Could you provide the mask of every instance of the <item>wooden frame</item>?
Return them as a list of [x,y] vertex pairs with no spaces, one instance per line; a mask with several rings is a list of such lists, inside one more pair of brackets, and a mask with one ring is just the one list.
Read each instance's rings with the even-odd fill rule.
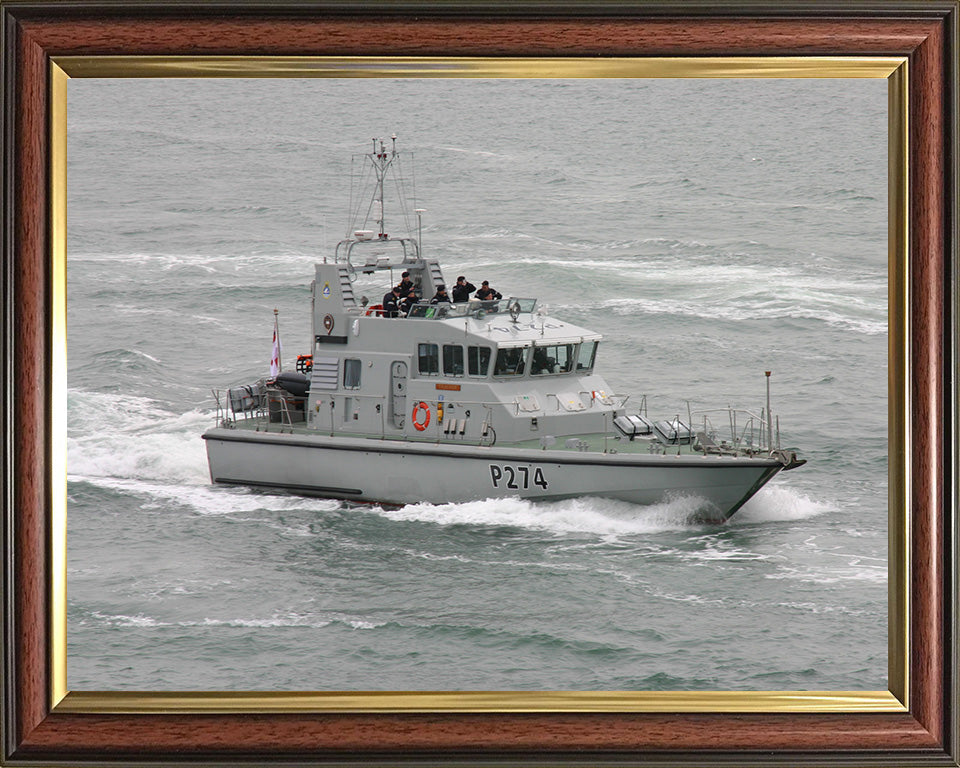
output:
[[[698,3],[532,7],[479,5],[397,6],[227,3],[33,3],[0,0],[3,41],[3,163],[4,567],[3,761],[20,765],[80,760],[105,762],[285,761],[339,763],[450,762],[708,764],[958,764],[956,596],[957,394],[956,390],[957,234],[957,2],[747,4],[719,10]],[[909,688],[902,711],[806,713],[632,712],[344,712],[148,713],[134,706],[128,714],[67,711],[52,702],[50,581],[54,566],[48,544],[56,490],[50,435],[52,382],[50,208],[52,57],[126,55],[530,56],[903,56],[909,63],[909,284],[908,393],[913,435],[909,460]]]

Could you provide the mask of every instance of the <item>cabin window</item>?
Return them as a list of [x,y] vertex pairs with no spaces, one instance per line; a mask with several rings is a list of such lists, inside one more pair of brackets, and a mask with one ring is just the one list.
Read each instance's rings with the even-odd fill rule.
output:
[[359,389],[361,384],[361,372],[362,368],[360,359],[344,359],[343,378],[343,387],[346,389]]
[[486,376],[488,372],[491,355],[491,348],[485,347],[472,346],[468,348],[468,371],[471,376]]
[[588,373],[593,370],[598,344],[597,340],[581,343],[576,365],[577,371],[582,371]]
[[443,373],[448,376],[462,376],[464,372],[463,347],[459,345],[443,345]]
[[524,371],[525,359],[527,348],[507,348],[498,350],[494,371],[494,376],[499,376],[522,375]]
[[547,346],[535,346],[530,372],[534,375],[557,374],[566,373],[573,369],[575,344],[562,344]]
[[419,343],[418,348],[418,370],[421,375],[439,375],[439,355],[438,344]]

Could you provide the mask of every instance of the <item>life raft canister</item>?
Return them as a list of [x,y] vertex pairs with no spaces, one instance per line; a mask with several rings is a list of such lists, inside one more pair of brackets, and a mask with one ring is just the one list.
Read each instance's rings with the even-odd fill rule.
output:
[[[415,405],[412,412],[412,421],[415,428],[419,431],[424,431],[429,425],[431,416],[429,407],[425,402],[421,401]],[[419,419],[422,410],[424,417],[422,424]]]

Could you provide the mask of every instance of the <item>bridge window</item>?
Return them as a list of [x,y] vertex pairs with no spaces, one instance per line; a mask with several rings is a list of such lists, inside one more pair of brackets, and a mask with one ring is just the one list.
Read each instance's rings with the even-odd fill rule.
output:
[[439,357],[438,344],[419,343],[418,348],[418,370],[421,375],[439,375]]
[[547,346],[535,346],[533,356],[531,371],[533,375],[557,374],[566,373],[573,369],[575,344],[562,344]]
[[499,376],[522,375],[524,371],[527,348],[513,348],[499,349],[495,364],[494,375]]
[[343,378],[343,385],[345,389],[359,389],[361,382],[361,372],[362,368],[360,359],[344,359]]
[[472,346],[468,348],[468,371],[471,376],[486,376],[488,372],[491,355],[491,348],[487,347]]
[[581,343],[576,365],[577,371],[582,371],[586,373],[591,372],[594,366],[596,354],[599,342],[595,341]]
[[459,345],[443,345],[443,371],[446,376],[463,376],[464,370],[463,351],[463,347]]

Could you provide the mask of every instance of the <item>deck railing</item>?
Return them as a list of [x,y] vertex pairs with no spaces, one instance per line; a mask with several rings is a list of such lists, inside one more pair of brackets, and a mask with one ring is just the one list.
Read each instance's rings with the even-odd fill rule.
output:
[[[711,409],[690,412],[689,419],[691,428],[700,427],[703,435],[722,452],[726,450],[753,453],[767,453],[781,449],[780,441],[779,418],[771,426],[764,408],[759,414],[751,410],[728,407],[724,409]],[[726,421],[727,437],[723,437],[721,430],[715,426],[711,415],[722,414]],[[768,436],[772,433],[775,437],[771,446]],[[775,425],[775,429],[768,428]]]
[[[322,430],[332,435],[351,431],[346,419],[337,422],[336,405],[348,397],[358,401],[372,402],[379,417],[379,437],[383,439],[399,435],[396,429],[387,430],[387,423],[393,419],[388,411],[389,396],[354,393],[330,393],[328,417],[317,412],[312,415],[306,410],[308,398],[294,395],[262,381],[249,387],[224,391],[214,390],[217,425],[229,428],[240,422],[254,422],[258,431],[292,431],[310,424],[314,430]],[[687,424],[692,431],[691,440],[708,453],[756,455],[781,450],[778,416],[769,430],[766,411],[762,409],[760,413],[745,409],[727,408],[691,410],[688,403]],[[521,414],[520,402],[457,400],[444,402],[444,411],[453,405],[457,414],[452,427],[449,419],[439,417],[436,399],[430,402],[432,418],[426,427],[414,435],[409,414],[404,413],[405,428],[402,434],[437,441],[449,440],[467,444],[492,445],[496,442],[496,432],[493,425],[495,408],[509,408],[515,417]],[[552,412],[564,411],[557,394],[547,393],[545,403],[527,414],[533,418]],[[617,409],[624,408],[630,395],[604,395],[602,400],[586,390],[578,393],[582,400],[590,395],[592,402],[598,400]],[[643,394],[637,407],[638,413],[647,416],[647,397]],[[605,412],[603,433],[611,437],[614,433]],[[477,425],[473,411],[479,411],[479,428],[467,430],[466,419]],[[420,401],[407,396],[404,407],[406,411]],[[768,434],[774,435],[773,445],[768,445]],[[678,413],[670,423],[682,421]],[[238,391],[245,393],[247,397],[237,398]]]

